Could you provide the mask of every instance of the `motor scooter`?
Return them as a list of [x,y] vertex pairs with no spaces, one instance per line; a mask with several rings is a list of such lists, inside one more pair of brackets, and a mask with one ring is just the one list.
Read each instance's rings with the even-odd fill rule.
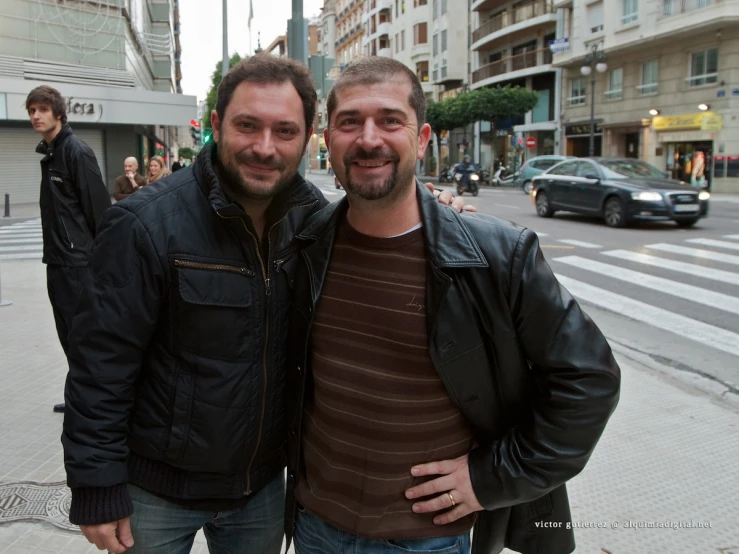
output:
[[479,191],[479,182],[480,178],[478,172],[475,170],[462,170],[455,173],[454,177],[456,184],[457,192],[460,196],[464,194],[464,192],[470,192],[473,196],[477,196]]
[[492,179],[492,184],[495,186],[499,186],[512,185],[518,175],[518,172],[514,173],[508,173],[508,168],[502,165],[497,169]]

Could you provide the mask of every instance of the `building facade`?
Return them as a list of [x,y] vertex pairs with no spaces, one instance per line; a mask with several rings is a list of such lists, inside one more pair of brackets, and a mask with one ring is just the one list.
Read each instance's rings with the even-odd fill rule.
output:
[[365,0],[334,0],[335,18],[335,42],[336,58],[340,66],[345,65],[352,61],[353,59],[363,55],[362,48],[363,37],[365,32],[362,23],[362,17],[364,10]]
[[[473,28],[471,42],[473,64],[470,88],[511,85],[524,87],[539,92],[539,103],[534,109],[523,116],[493,123],[495,128],[484,122],[478,124],[476,151],[479,160],[485,167],[502,163],[509,167],[517,167],[531,156],[560,153],[560,145],[558,140],[560,91],[559,70],[553,66],[550,44],[556,37],[558,14],[552,0],[513,1],[507,0],[473,0],[471,4]],[[523,145],[530,136],[537,140],[534,147],[526,149]]]
[[[739,31],[739,0],[622,0],[611,2],[579,0],[565,0],[556,4],[564,12],[558,42],[566,49],[554,55],[554,62],[563,72],[562,139],[567,154],[587,155],[592,110],[594,117],[596,155],[635,157],[651,163],[675,178],[698,185],[708,185],[713,191],[739,192]],[[583,76],[581,69],[588,53],[597,47],[599,61],[606,64],[605,71]]]
[[107,185],[111,191],[116,176],[122,173],[124,157],[134,155],[139,159],[141,172],[152,155],[159,154],[166,158],[168,165],[174,160],[178,138],[177,128],[196,116],[196,98],[180,94],[179,12],[176,1],[138,0],[111,0],[107,2],[76,2],[69,0],[4,0],[0,5],[0,80],[0,193],[9,193],[13,202],[37,202],[40,178],[39,155],[34,152],[40,138],[31,128],[25,108],[25,97],[36,86],[47,84],[58,89],[67,100],[68,121],[77,135],[94,150]]

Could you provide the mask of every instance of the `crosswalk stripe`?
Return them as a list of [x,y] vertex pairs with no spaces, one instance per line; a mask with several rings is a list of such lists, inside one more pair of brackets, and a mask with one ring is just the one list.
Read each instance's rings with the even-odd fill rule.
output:
[[15,237],[37,237],[42,238],[42,232],[28,232],[24,231],[22,232],[8,233],[4,233],[0,232],[0,238]]
[[692,248],[664,243],[657,243],[644,246],[648,249],[656,250],[695,257],[735,265],[739,265],[739,256],[720,253],[702,249]]
[[733,235],[724,235],[724,238],[726,238],[734,240],[739,240],[739,235],[735,234]]
[[739,335],[716,326],[712,325],[656,307],[562,275],[557,275],[558,280],[577,298],[588,303],[625,316],[629,318],[678,335],[736,356]]
[[36,253],[31,253],[9,254],[0,254],[0,260],[14,260],[37,259],[42,259],[42,255],[41,251]]
[[38,244],[42,242],[36,239],[28,239],[20,238],[22,239],[12,238],[9,239],[0,237],[0,245],[19,244]]
[[715,247],[728,249],[733,250],[739,250],[739,244],[711,239],[699,238],[693,239],[687,239],[686,242],[707,246],[711,246]]
[[546,233],[535,232],[538,237],[547,237],[550,235]]
[[17,247],[13,246],[4,247],[0,250],[3,252],[26,251],[34,251],[38,250],[40,253],[42,250],[42,246],[40,243],[37,248],[28,246],[21,246]]
[[665,294],[678,297],[685,300],[732,313],[739,313],[739,298],[683,283],[616,266],[577,256],[567,256],[554,259],[555,261],[646,288]]
[[604,255],[628,261],[671,270],[699,277],[704,279],[722,282],[734,285],[739,285],[739,274],[731,272],[688,263],[625,250],[614,250],[600,253]]
[[558,242],[580,247],[592,249],[602,248],[602,246],[597,244],[571,239],[559,239]]

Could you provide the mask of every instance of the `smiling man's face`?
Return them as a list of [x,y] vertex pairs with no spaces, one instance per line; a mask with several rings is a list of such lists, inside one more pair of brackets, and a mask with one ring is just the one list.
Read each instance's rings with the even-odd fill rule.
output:
[[349,86],[337,93],[336,111],[331,116],[330,127],[325,133],[334,171],[349,195],[367,200],[378,200],[401,192],[414,185],[416,161],[422,157],[430,137],[430,128],[425,124],[419,133],[416,113],[408,101],[411,88],[410,82],[400,77],[392,80],[370,85]]
[[238,193],[248,198],[263,200],[273,197],[293,181],[305,150],[307,133],[301,98],[292,83],[288,82],[263,84],[243,82],[236,88],[220,122],[215,109],[211,118],[218,153],[219,169],[231,187],[238,187]]

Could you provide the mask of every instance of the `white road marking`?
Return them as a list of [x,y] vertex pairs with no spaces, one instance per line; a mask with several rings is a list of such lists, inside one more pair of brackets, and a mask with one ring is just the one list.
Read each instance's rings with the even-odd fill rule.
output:
[[734,240],[739,240],[739,235],[735,235],[737,234],[733,235],[726,235],[722,238],[726,238]]
[[516,206],[503,204],[496,203],[495,206],[498,207],[503,207],[519,210],[522,208]]
[[708,250],[686,247],[663,243],[655,243],[657,244],[645,245],[647,249],[657,250],[661,251],[690,256],[697,258],[707,259],[734,265],[739,265],[739,256],[714,252]]
[[576,240],[570,239],[559,239],[558,242],[560,242],[571,245],[586,248],[593,249],[604,248],[600,245],[583,241]]
[[699,287],[635,271],[577,256],[555,257],[555,261],[649,289],[685,300],[734,314],[739,313],[739,298],[725,294],[712,291]]
[[9,238],[11,239],[0,237],[0,245],[19,244],[39,244],[39,240],[35,239],[25,239]]
[[699,238],[693,239],[687,239],[686,242],[707,246],[711,246],[719,248],[723,248],[733,250],[739,250],[739,244],[711,239]]
[[640,253],[623,250],[615,250],[600,253],[604,255],[646,265],[663,268],[695,276],[704,279],[722,282],[734,285],[739,285],[739,273],[731,272],[703,266]]
[[558,280],[577,298],[591,304],[625,316],[633,320],[639,321],[735,356],[739,343],[739,335],[716,326],[712,325],[641,302],[561,275],[557,275]]

